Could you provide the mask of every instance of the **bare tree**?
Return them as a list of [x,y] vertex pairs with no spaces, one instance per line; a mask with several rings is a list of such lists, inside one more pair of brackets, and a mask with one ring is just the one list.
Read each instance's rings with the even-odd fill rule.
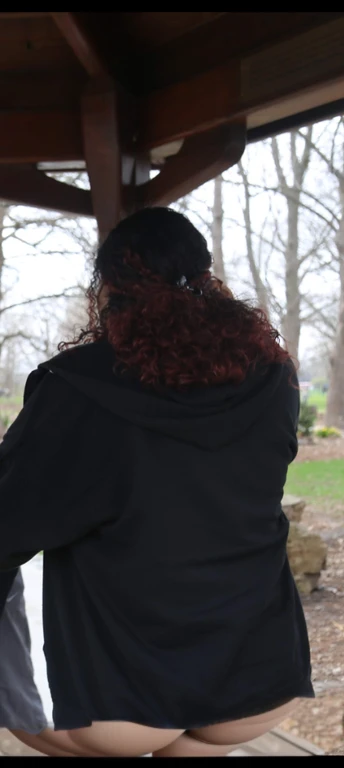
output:
[[205,235],[209,242],[213,258],[213,271],[216,277],[227,285],[228,279],[223,249],[224,231],[224,210],[223,189],[224,183],[223,176],[221,175],[204,186],[211,198],[210,204],[204,199],[200,195],[199,191],[190,194],[176,202],[173,207],[179,212],[189,216]]
[[[80,302],[83,295],[96,245],[96,230],[92,221],[87,221],[68,215],[13,206],[5,202],[0,205],[0,361],[3,354],[2,379],[6,378],[6,360],[30,357],[30,350],[44,356],[56,349],[58,324],[61,323],[67,312],[65,302]],[[84,255],[85,271],[74,285],[65,285],[62,290],[49,292],[43,296],[38,289],[36,296],[28,295],[16,300],[13,293],[13,288],[18,280],[16,265],[16,250],[28,258],[44,254],[47,259],[54,259],[57,253],[69,260],[80,254]],[[79,186],[85,186],[85,180],[79,175],[67,180]],[[14,348],[17,354],[11,353]]]
[[0,305],[1,305],[3,294],[3,277],[5,261],[4,251],[3,247],[4,243],[3,237],[4,223],[7,211],[7,206],[0,202]]
[[322,290],[324,282],[319,286],[319,276],[328,274],[333,268],[331,253],[338,224],[329,199],[317,196],[309,179],[314,166],[313,159],[313,127],[301,130],[280,139],[275,138],[261,147],[262,166],[259,172],[255,166],[255,180],[251,162],[239,162],[237,180],[228,178],[229,184],[236,185],[239,190],[241,220],[238,225],[244,230],[246,260],[250,283],[253,287],[259,303],[278,325],[292,355],[297,358],[299,346],[301,327],[308,325],[324,334],[329,340],[333,339],[336,322],[334,315],[336,300]]
[[287,209],[287,234],[285,252],[285,284],[286,306],[282,331],[292,355],[298,356],[301,327],[301,308],[300,269],[303,260],[300,259],[299,242],[299,215],[302,190],[306,174],[309,167],[311,153],[310,144],[313,129],[311,125],[307,130],[303,150],[299,158],[297,151],[297,132],[290,132],[290,154],[291,180],[289,184],[286,175],[283,170],[277,138],[272,138],[271,143],[272,153],[279,185],[280,194],[285,198]]
[[213,268],[215,276],[225,284],[227,281],[224,261],[223,246],[223,224],[224,220],[223,199],[223,179],[221,175],[214,179],[214,188],[212,212],[211,233],[212,239]]
[[251,193],[248,175],[244,168],[242,161],[238,162],[238,170],[242,180],[244,195],[243,215],[244,221],[247,260],[258,302],[259,305],[269,316],[271,299],[271,293],[269,294],[269,289],[266,282],[262,279],[261,264],[261,248],[264,239],[262,235],[259,239],[259,245],[257,255],[255,252],[253,241],[253,234],[251,218]]
[[339,293],[338,312],[333,334],[334,340],[330,362],[330,383],[327,403],[326,422],[328,426],[344,427],[344,117],[339,117],[336,121],[329,152],[316,145],[308,138],[309,148],[316,153],[320,160],[324,163],[328,173],[334,178],[337,188],[337,197],[331,210],[332,225],[335,231],[335,237],[336,255],[332,252],[331,256],[338,269],[339,281]]

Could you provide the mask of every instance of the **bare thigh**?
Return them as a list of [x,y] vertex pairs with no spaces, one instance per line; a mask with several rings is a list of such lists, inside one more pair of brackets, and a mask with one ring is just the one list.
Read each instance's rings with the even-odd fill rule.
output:
[[83,754],[96,754],[100,756],[127,757],[135,757],[154,752],[166,747],[176,740],[183,733],[183,729],[158,729],[130,722],[112,721],[108,722],[95,722],[89,727],[67,731],[69,738]]

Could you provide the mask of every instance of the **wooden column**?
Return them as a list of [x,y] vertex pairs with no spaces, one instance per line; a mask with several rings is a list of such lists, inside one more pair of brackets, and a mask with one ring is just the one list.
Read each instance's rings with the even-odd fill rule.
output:
[[84,150],[90,182],[94,214],[98,222],[99,236],[100,242],[104,239],[112,228],[116,226],[122,215],[122,162],[119,133],[118,109],[116,88],[111,77],[101,77],[90,81],[85,92],[82,102],[82,115]]
[[121,218],[135,211],[141,204],[139,191],[142,186],[149,182],[150,174],[150,163],[148,153],[141,152],[137,154],[135,148],[136,103],[129,95],[118,89],[113,79],[109,76],[101,76],[91,80],[86,89],[82,103],[82,115],[84,150],[90,182],[94,214],[98,223],[100,243],[104,240],[109,232],[114,228]]

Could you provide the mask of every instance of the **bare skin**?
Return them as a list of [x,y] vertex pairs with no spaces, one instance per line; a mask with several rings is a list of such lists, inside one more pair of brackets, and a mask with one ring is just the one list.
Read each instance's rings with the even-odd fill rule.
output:
[[121,757],[137,757],[147,754],[153,754],[153,757],[224,757],[242,745],[266,733],[283,721],[294,710],[298,703],[296,699],[272,711],[257,716],[206,727],[187,732],[175,729],[157,729],[130,722],[95,722],[90,727],[66,731],[55,732],[48,729],[37,736],[29,736],[20,732],[13,733],[25,743],[46,755],[54,756]]
[[295,699],[272,711],[256,716],[202,728],[184,734],[171,744],[153,754],[153,757],[224,757],[243,745],[268,732],[282,722],[297,706],[299,700]]
[[103,756],[98,752],[90,753],[83,750],[76,745],[72,740],[67,731],[55,731],[49,728],[47,728],[37,735],[29,734],[21,730],[12,730],[11,733],[21,742],[45,756],[60,757],[72,757]]

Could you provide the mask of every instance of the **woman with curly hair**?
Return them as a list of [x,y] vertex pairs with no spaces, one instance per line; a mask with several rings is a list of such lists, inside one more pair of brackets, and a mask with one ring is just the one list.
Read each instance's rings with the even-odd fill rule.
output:
[[156,208],[139,211],[118,224],[98,251],[89,298],[89,324],[79,337],[28,377],[26,404],[0,448],[0,566],[9,570],[44,549],[44,617],[45,651],[56,731],[85,754],[108,756],[222,756],[274,727],[288,715],[300,697],[313,697],[309,648],[304,616],[286,554],[288,522],[280,506],[288,466],[296,455],[299,396],[295,369],[264,313],[237,299],[210,273],[211,257],[204,239],[187,218],[170,209]]

